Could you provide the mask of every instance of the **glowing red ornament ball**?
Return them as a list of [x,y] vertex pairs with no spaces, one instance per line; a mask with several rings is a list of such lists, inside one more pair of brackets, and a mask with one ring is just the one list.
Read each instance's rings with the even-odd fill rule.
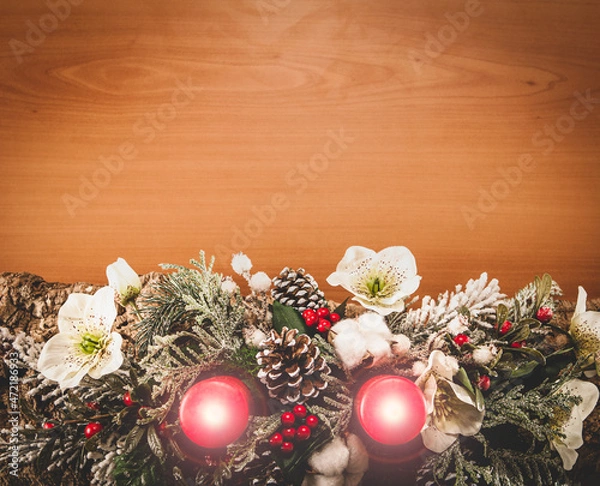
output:
[[246,428],[249,421],[251,396],[249,390],[241,380],[230,376],[217,376],[199,382],[192,386],[184,395],[179,410],[180,425],[185,435],[194,443],[204,448],[220,448],[232,443],[240,437]]
[[425,398],[421,390],[411,381],[403,377],[392,375],[381,375],[370,379],[362,385],[356,397],[355,404],[355,411],[362,428],[371,438],[380,443],[388,445],[397,445],[406,443],[418,436],[426,421],[427,416]]

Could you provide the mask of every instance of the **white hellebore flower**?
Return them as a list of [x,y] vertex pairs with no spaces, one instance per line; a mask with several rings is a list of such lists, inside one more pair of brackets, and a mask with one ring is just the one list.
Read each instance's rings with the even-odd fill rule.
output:
[[117,313],[114,301],[114,290],[108,286],[100,289],[93,296],[79,293],[71,294],[60,309],[58,315],[58,323],[59,333],[51,338],[44,346],[38,361],[38,370],[47,378],[58,382],[62,390],[77,386],[86,374],[95,379],[118,370],[123,362],[121,351],[122,338],[120,334],[111,330]]
[[136,298],[140,293],[142,286],[139,276],[123,258],[118,258],[117,261],[107,266],[106,273],[110,287],[112,287],[118,294],[121,305],[125,306],[128,303]]
[[365,359],[372,358],[372,366],[389,358],[394,354],[401,355],[406,353],[410,347],[410,340],[404,335],[393,335],[386,323],[384,317],[374,312],[367,312],[354,319],[345,319],[334,325],[331,329],[334,347],[339,358],[348,369],[352,369],[360,365]]
[[559,419],[557,425],[558,431],[564,434],[565,438],[557,436],[552,442],[552,445],[558,452],[562,460],[564,469],[568,471],[572,469],[578,457],[576,450],[583,445],[582,431],[583,429],[583,422],[594,409],[599,397],[599,391],[595,384],[577,379],[572,379],[560,387],[559,392],[582,397],[582,403],[573,406],[569,416],[560,420],[560,412],[558,415]]
[[569,331],[576,345],[576,349],[578,357],[583,358],[589,358],[588,364],[592,364],[595,360],[596,367],[596,371],[600,376],[600,312],[586,311],[586,306],[587,294],[583,287],[579,286],[579,292],[576,307],[572,317]]
[[465,388],[453,382],[452,377],[459,370],[455,359],[445,356],[440,350],[435,350],[430,354],[427,367],[421,376],[416,380],[416,384],[422,389],[425,395],[428,415],[426,424],[421,433],[422,440],[426,448],[436,453],[440,453],[447,449],[460,435],[467,436],[473,436],[479,432],[485,412],[477,407],[475,397]]
[[338,264],[335,272],[327,278],[327,282],[334,287],[340,285],[354,295],[353,299],[357,301],[363,306],[385,316],[395,312],[401,312],[405,308],[404,299],[418,289],[421,277],[416,274],[416,263],[413,254],[405,247],[399,246],[389,247],[377,253],[370,249],[359,246],[352,246],[346,250],[344,257]]

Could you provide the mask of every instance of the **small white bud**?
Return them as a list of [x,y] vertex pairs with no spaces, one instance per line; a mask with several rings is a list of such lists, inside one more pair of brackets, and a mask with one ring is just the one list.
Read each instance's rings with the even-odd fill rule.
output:
[[270,289],[271,285],[271,280],[266,273],[261,271],[254,274],[251,278],[249,282],[250,287],[254,292],[259,293],[266,293]]
[[243,275],[244,274],[249,273],[252,267],[252,263],[248,256],[241,252],[233,255],[231,265],[235,273],[239,275]]

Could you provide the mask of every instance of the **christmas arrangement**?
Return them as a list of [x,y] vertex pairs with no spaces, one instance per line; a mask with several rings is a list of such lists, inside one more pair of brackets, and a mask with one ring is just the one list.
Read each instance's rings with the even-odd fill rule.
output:
[[[0,468],[10,480],[20,465],[31,463],[50,485],[68,469],[85,484],[100,485],[366,485],[371,469],[381,463],[416,463],[416,484],[492,485],[569,484],[583,439],[584,422],[598,403],[597,377],[600,372],[600,312],[586,310],[587,292],[580,286],[576,308],[565,326],[554,317],[560,289],[548,274],[537,278],[511,298],[501,293],[498,282],[485,274],[436,297],[414,298],[420,282],[414,257],[406,247],[391,247],[378,252],[358,246],[349,248],[326,282],[347,289],[350,298],[339,305],[327,300],[314,278],[303,269],[286,268],[272,280],[265,272],[252,272],[251,259],[239,252],[230,262],[236,277],[218,275],[203,254],[188,267],[169,265],[144,293],[138,275],[122,258],[107,267],[108,285],[91,294],[71,293],[57,315],[58,333],[44,343],[1,327],[8,382],[26,384],[27,394],[9,397],[8,414],[18,413],[22,422],[1,431]],[[120,305],[136,316],[133,332],[126,334],[114,325]],[[245,279],[249,290],[244,296],[239,285]]]

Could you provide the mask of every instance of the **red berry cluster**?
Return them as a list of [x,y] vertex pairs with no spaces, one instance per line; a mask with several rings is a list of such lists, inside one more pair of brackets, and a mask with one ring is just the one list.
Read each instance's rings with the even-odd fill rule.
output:
[[457,346],[461,347],[465,344],[469,343],[470,339],[466,334],[461,333],[456,335],[453,339],[453,340]]
[[340,321],[341,316],[335,312],[331,313],[326,307],[322,307],[316,310],[310,309],[306,309],[302,314],[303,319],[308,327],[316,326],[317,331],[324,334],[328,332],[332,325]]
[[303,405],[299,404],[294,407],[293,412],[284,412],[281,416],[282,429],[272,435],[268,442],[273,449],[279,448],[284,453],[289,454],[293,452],[294,448],[294,441],[303,442],[310,438],[313,430],[318,426],[319,420],[316,415],[309,414],[307,408]]

